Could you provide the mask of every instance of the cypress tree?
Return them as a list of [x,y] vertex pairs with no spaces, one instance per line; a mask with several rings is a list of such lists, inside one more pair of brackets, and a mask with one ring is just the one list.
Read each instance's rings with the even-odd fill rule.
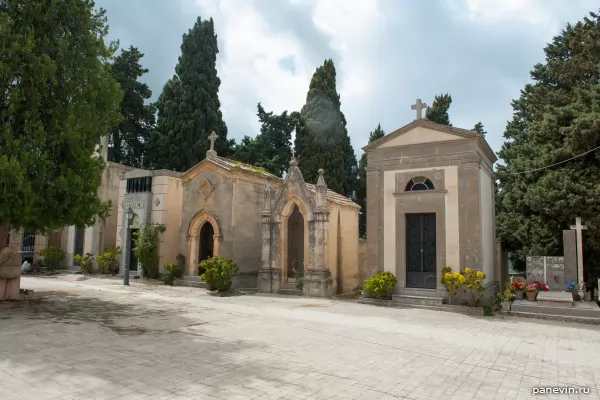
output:
[[2,0],[0,5],[0,53],[2,58],[0,72],[0,84],[2,91],[0,98],[0,222],[10,222],[12,226],[41,231],[50,231],[66,225],[88,226],[108,213],[110,205],[100,201],[98,191],[105,166],[103,159],[93,154],[109,128],[118,124],[120,119],[119,106],[122,94],[116,81],[111,77],[109,60],[114,55],[115,47],[104,42],[108,31],[104,9],[95,10],[93,1],[86,0],[54,1]]
[[325,61],[323,65],[317,68],[311,80],[306,102],[301,111],[299,123],[296,132],[295,149],[299,157],[299,165],[307,182],[316,183],[319,168],[324,168],[327,185],[330,189],[348,197],[352,196],[357,172],[356,158],[346,128],[346,120],[341,110],[340,98],[336,88],[336,74],[334,62],[330,59]]
[[154,104],[144,104],[152,96],[152,92],[148,85],[138,80],[149,71],[141,65],[140,60],[144,55],[136,47],[132,46],[128,49],[122,51],[120,55],[115,58],[111,68],[111,74],[119,84],[124,93],[120,108],[123,120],[119,125],[111,130],[109,135],[110,143],[108,154],[108,160],[140,168],[141,156],[145,154],[149,138],[155,124],[155,115],[156,109]]
[[448,94],[441,94],[435,96],[432,106],[427,109],[426,114],[426,119],[439,124],[450,126],[452,126],[449,116],[448,111],[452,102],[452,97]]
[[562,255],[562,231],[574,223],[575,216],[580,216],[588,227],[583,236],[585,271],[588,278],[599,277],[600,243],[600,151],[585,153],[600,145],[600,70],[600,14],[590,13],[588,17],[574,25],[569,25],[545,47],[545,61],[535,65],[531,73],[534,82],[525,86],[519,99],[513,101],[513,118],[507,125],[504,135],[506,141],[498,155],[506,162],[497,168],[499,183],[497,231],[507,249],[515,254],[518,266],[524,267],[528,255]]
[[[358,165],[358,178],[356,182],[356,188],[355,193],[356,199],[356,203],[361,206],[361,213],[359,216],[359,233],[360,237],[365,237],[366,233],[366,215],[367,211],[366,206],[366,176],[367,158],[367,154],[363,153]],[[369,134],[369,143],[370,143],[383,137],[385,133],[382,129],[380,124],[378,124],[377,128]]]
[[152,136],[149,152],[153,168],[163,168],[178,171],[185,171],[203,159],[210,146],[208,137],[213,130],[219,137],[215,143],[215,149],[219,155],[225,156],[229,155],[231,142],[227,140],[227,129],[222,117],[218,93],[221,81],[217,75],[216,60],[218,49],[213,19],[202,20],[199,16],[194,26],[183,38],[180,55],[173,78],[166,83],[157,103],[158,113],[157,130]]

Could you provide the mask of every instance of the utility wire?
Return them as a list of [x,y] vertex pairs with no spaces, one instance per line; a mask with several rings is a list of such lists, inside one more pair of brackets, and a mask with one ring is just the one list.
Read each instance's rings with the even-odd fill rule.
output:
[[526,171],[520,172],[511,173],[495,172],[495,174],[504,175],[502,176],[515,175],[519,175],[538,171],[550,168],[570,161],[583,156],[596,150],[600,149],[600,146],[599,146],[595,148],[578,155],[566,160],[553,164],[547,166],[534,169]]

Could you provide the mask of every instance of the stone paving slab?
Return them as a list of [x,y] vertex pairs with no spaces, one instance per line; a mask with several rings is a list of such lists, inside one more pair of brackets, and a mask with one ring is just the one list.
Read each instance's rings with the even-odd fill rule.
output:
[[[114,280],[92,278],[81,282],[26,277],[22,287],[35,290],[39,298],[25,303],[0,303],[0,399],[70,400],[105,399],[322,399],[326,400],[371,399],[599,399],[600,375],[600,333],[596,326],[500,317],[486,318],[418,309],[393,309],[319,299],[248,296],[217,298],[200,289],[148,286],[137,282],[126,288]],[[532,388],[539,385],[555,387],[590,387],[590,395],[533,395]]]

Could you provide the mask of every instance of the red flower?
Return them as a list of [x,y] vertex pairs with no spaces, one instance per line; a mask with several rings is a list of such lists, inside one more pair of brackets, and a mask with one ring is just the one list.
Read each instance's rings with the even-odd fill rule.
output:
[[548,285],[544,283],[542,283],[538,286],[544,291],[549,291],[550,289]]

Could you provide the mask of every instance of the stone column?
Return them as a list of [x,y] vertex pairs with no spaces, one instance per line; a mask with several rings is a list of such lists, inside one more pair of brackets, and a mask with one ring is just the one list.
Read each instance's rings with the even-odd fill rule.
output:
[[318,170],[319,176],[316,186],[316,194],[315,209],[313,213],[313,221],[309,222],[309,265],[305,272],[303,290],[303,294],[308,296],[323,297],[329,297],[333,296],[333,281],[331,272],[328,265],[325,262],[325,253],[327,250],[327,237],[328,231],[327,226],[329,218],[329,214],[326,197],[327,187],[323,177],[324,172],[322,168]]
[[262,225],[261,232],[262,240],[261,263],[261,267],[258,273],[257,286],[257,291],[261,293],[275,293],[281,288],[281,269],[277,267],[275,260],[277,255],[276,251],[278,247],[278,229],[276,229],[277,224],[274,223],[272,210],[273,190],[269,183],[265,191],[265,205],[261,214]]

